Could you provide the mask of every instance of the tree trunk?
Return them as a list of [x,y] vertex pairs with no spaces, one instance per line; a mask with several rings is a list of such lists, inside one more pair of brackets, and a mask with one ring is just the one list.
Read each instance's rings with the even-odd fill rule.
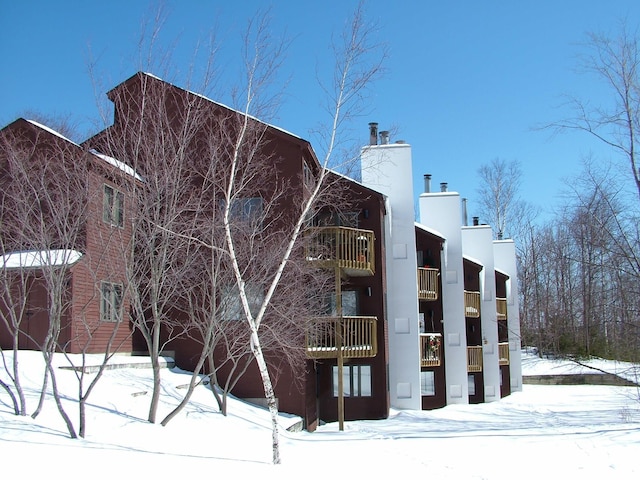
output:
[[253,323],[250,324],[251,330],[252,352],[257,363],[263,384],[266,399],[271,418],[272,430],[272,440],[273,464],[281,464],[279,448],[278,415],[278,411],[275,394],[265,358],[264,358],[257,329]]

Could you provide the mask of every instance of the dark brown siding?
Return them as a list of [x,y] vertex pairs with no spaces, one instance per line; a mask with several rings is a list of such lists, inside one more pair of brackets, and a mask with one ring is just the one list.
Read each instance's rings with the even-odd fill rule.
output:
[[[424,333],[444,333],[443,315],[442,294],[441,253],[443,239],[416,227],[416,248],[421,254],[423,261],[421,266],[435,268],[441,272],[438,278],[438,290],[439,294],[437,300],[427,301],[423,300],[419,302],[419,311],[424,318]],[[445,342],[441,340],[441,364],[437,367],[422,367],[420,371],[430,371],[434,373],[435,395],[422,396],[422,409],[431,409],[440,408],[446,405]]]

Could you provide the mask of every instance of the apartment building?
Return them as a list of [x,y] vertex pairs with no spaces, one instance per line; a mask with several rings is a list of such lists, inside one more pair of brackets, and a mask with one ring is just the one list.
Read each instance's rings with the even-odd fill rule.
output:
[[520,346],[515,249],[512,240],[494,241],[490,226],[476,224],[468,227],[460,193],[449,191],[446,183],[441,183],[439,191],[432,191],[430,175],[425,175],[425,191],[418,195],[418,221],[414,223],[414,202],[411,147],[406,142],[391,143],[386,132],[380,132],[380,144],[377,138],[377,124],[370,124],[371,142],[362,151],[362,178],[364,184],[385,194],[388,212],[385,218],[386,263],[388,286],[387,320],[389,327],[389,374],[391,405],[396,408],[426,409],[455,404],[490,402],[521,388]]
[[[419,196],[418,222],[414,206],[411,146],[404,142],[391,143],[387,132],[378,132],[376,123],[370,125],[370,143],[361,151],[362,181],[356,181],[331,171],[327,178],[327,187],[339,192],[340,202],[323,202],[309,218],[295,254],[307,268],[330,276],[324,304],[305,325],[297,346],[304,355],[295,365],[283,360],[288,354],[277,347],[267,352],[280,410],[301,416],[307,429],[313,430],[320,422],[386,418],[391,407],[402,409],[430,409],[458,403],[493,401],[521,387],[515,247],[510,240],[493,241],[490,226],[465,224],[458,192],[431,192],[430,185]],[[205,177],[213,162],[223,170],[228,163],[229,145],[243,113],[140,71],[107,93],[114,106],[114,123],[79,145],[43,126],[21,120],[2,129],[5,141],[18,138],[8,132],[29,131],[31,147],[23,162],[51,161],[46,147],[52,140],[69,164],[88,165],[87,199],[78,241],[58,246],[77,252],[77,257],[60,265],[71,276],[66,286],[76,310],[66,309],[65,333],[56,349],[72,352],[113,349],[130,354],[144,354],[147,347],[131,320],[137,314],[126,294],[127,257],[121,252],[151,248],[130,234],[142,201],[134,186],[149,189],[161,155],[180,155],[175,176],[188,175],[190,182],[177,198],[187,219],[194,211],[188,199],[205,200],[212,217],[220,203],[217,184],[205,189]],[[249,153],[270,163],[249,181],[239,201],[238,215],[248,218],[270,198],[278,198],[262,221],[276,234],[285,232],[321,167],[309,142],[280,128],[249,117],[254,148]],[[37,316],[29,308],[19,312],[19,324],[0,323],[1,348],[12,348],[12,330],[22,338],[19,348],[41,348],[47,333],[48,285],[43,281],[29,293],[28,305],[38,305]],[[166,313],[173,323],[163,326],[164,348],[184,370],[194,370],[204,340],[190,329],[172,337],[177,325],[187,325],[191,320],[179,297]],[[246,352],[247,366],[230,391],[236,396],[257,401],[264,397],[259,372]],[[27,248],[3,233],[2,269],[5,285],[13,272],[25,272],[25,263],[14,262]],[[268,268],[267,247],[247,261],[247,269]],[[216,377],[221,383],[237,372],[223,361]],[[2,181],[7,183],[13,174],[3,163]],[[2,147],[5,160],[15,146],[5,142]],[[34,263],[29,269],[36,277],[45,270]],[[228,346],[216,349],[218,358],[228,355]],[[163,143],[141,148],[156,136]],[[37,248],[42,252],[52,251],[55,242]],[[3,319],[12,306],[4,300]],[[220,284],[221,298],[230,296]],[[275,313],[264,322],[278,322]],[[160,203],[167,192],[156,192]],[[287,280],[303,283],[303,276]],[[186,251],[176,259],[190,258]]]

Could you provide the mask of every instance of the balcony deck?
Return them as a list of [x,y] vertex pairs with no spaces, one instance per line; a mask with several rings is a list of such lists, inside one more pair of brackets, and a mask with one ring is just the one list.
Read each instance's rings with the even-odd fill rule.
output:
[[502,342],[498,344],[499,358],[499,365],[508,365],[510,364],[510,360],[509,343],[507,342]]
[[464,290],[465,316],[471,318],[480,318],[480,292],[474,291],[470,291]]
[[341,268],[346,275],[354,277],[359,276],[372,276],[375,272],[374,244],[375,236],[373,231],[346,227],[331,226],[312,228],[306,250],[306,259],[322,268]]
[[467,370],[469,373],[478,372],[482,372],[483,368],[483,346],[467,346],[467,363],[468,367]]
[[306,353],[309,358],[324,359],[337,358],[340,350],[343,358],[363,358],[376,357],[378,348],[377,341],[377,318],[368,316],[347,316],[343,317],[322,317],[314,319],[306,334]]
[[438,278],[439,274],[439,270],[435,268],[422,267],[418,267],[417,277],[418,279],[418,299],[420,300],[433,301],[438,299],[439,295]]
[[497,320],[507,320],[507,299],[505,298],[496,298]]
[[439,367],[442,363],[442,335],[438,333],[422,333],[420,336],[420,367]]

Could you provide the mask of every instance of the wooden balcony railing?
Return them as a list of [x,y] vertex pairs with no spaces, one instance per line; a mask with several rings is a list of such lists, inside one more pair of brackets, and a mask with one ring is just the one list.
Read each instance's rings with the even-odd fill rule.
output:
[[481,372],[483,368],[483,346],[467,346],[467,358],[468,372]]
[[442,343],[442,335],[438,333],[426,333],[424,334],[420,334],[420,363],[421,367],[436,367],[441,365],[442,351],[441,345]]
[[306,248],[306,259],[315,263],[322,268],[328,268],[339,267],[345,270],[345,273],[351,276],[362,276],[373,275],[375,271],[374,244],[375,238],[373,231],[344,227],[330,226],[332,227],[318,227],[311,230],[311,235]]
[[465,313],[465,317],[476,318],[480,318],[480,292],[470,291],[464,291]]
[[432,301],[438,299],[438,279],[439,271],[435,268],[419,267],[417,276],[418,280],[418,296],[419,300],[425,300]]
[[497,320],[506,320],[507,318],[507,299],[505,298],[496,298]]
[[509,365],[510,361],[509,344],[508,342],[498,343],[499,361],[499,365]]
[[377,318],[366,316],[347,316],[343,317],[320,317],[313,320],[306,333],[306,351],[308,357],[318,359],[337,358],[339,349],[342,353],[343,358],[362,358],[373,357],[377,355]]

